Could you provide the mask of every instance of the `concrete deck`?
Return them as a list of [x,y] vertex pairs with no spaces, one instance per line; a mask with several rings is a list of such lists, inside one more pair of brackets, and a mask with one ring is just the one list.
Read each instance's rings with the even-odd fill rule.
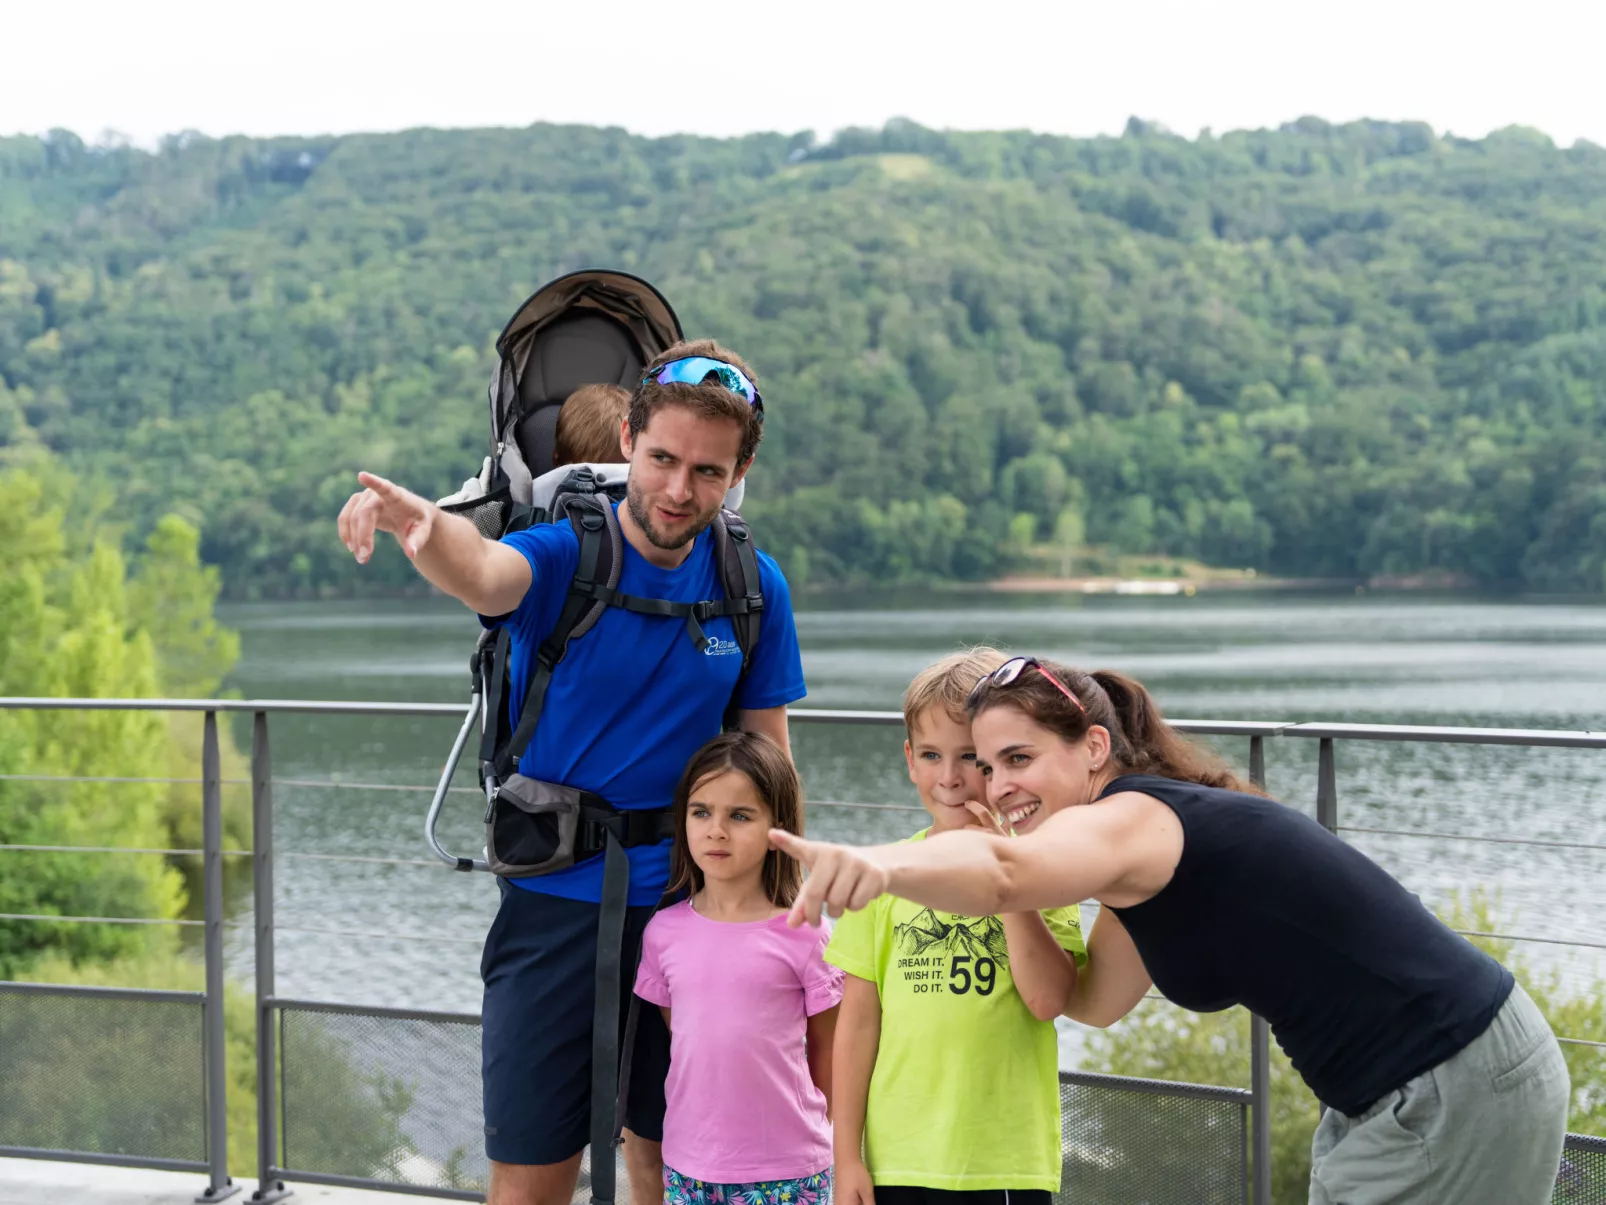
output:
[[[205,1175],[19,1159],[0,1158],[0,1205],[189,1205],[206,1186]],[[287,1199],[288,1205],[412,1205],[427,1199],[414,1195],[292,1184],[293,1195]],[[228,1205],[247,1205],[257,1185],[253,1177],[239,1182],[241,1191],[228,1199]]]

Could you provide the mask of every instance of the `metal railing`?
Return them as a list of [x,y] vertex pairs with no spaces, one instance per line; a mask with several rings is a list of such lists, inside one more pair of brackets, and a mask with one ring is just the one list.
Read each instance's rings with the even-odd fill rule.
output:
[[[451,786],[449,773],[434,786],[273,777],[268,718],[273,714],[456,718],[463,721],[452,758],[460,751],[476,715],[459,705],[340,701],[0,698],[0,709],[190,711],[205,713],[200,780],[0,774],[9,781],[198,782],[202,789],[203,837],[201,850],[146,850],[84,845],[0,845],[0,852],[138,853],[202,857],[203,919],[0,914],[0,920],[60,923],[161,924],[202,928],[206,989],[200,993],[0,982],[0,1012],[16,1001],[69,1000],[88,1006],[111,1001],[200,1014],[188,1043],[199,1082],[199,1108],[176,1109],[200,1146],[179,1156],[138,1149],[140,1135],[99,1143],[8,1143],[6,1114],[0,1110],[0,1154],[202,1172],[209,1177],[199,1201],[218,1201],[236,1191],[226,1164],[223,857],[249,856],[253,867],[258,1186],[251,1199],[263,1205],[287,1195],[289,1181],[374,1188],[454,1199],[482,1200],[476,1176],[450,1167],[433,1185],[377,1176],[372,1168],[341,1167],[338,1152],[310,1155],[296,1166],[305,1126],[292,1130],[290,1098],[306,1092],[329,1035],[306,1019],[316,1017],[389,1026],[424,1027],[477,1046],[477,1015],[280,998],[275,986],[275,933],[293,928],[275,925],[274,786],[432,792],[428,828],[436,859],[297,853],[285,857],[469,869],[433,842],[433,822],[447,794],[480,792]],[[1201,1106],[1195,1137],[1211,1151],[1219,1184],[1189,1201],[1230,1200],[1269,1205],[1271,1180],[1270,1058],[1267,1026],[1252,1018],[1250,1089],[1162,1082],[1062,1071],[1061,1094],[1067,1111],[1065,1204],[1084,1199],[1069,1173],[1119,1164],[1101,1146],[1126,1123],[1114,1100],[1157,1097]],[[1247,739],[1250,778],[1264,787],[1266,740],[1273,738],[1317,740],[1316,818],[1331,831],[1460,838],[1457,834],[1340,826],[1335,741],[1394,741],[1606,750],[1606,732],[1305,723],[1182,720],[1173,725],[1193,735]],[[222,787],[218,716],[231,711],[252,715],[251,775],[252,850],[222,849]],[[1556,1199],[1571,1200],[1568,1177],[1606,1195],[1606,1140],[1570,1134]],[[899,712],[794,710],[793,723],[902,726]],[[917,812],[921,809],[892,804],[813,802],[813,807]],[[298,931],[425,940],[463,940],[436,936],[303,928]],[[1606,944],[1535,936],[1472,933],[1501,939],[1606,948]],[[477,1120],[478,1080],[474,1074],[471,1092],[457,1084],[463,1110]],[[1512,838],[1465,837],[1474,840],[1598,849],[1604,847]],[[1559,1034],[1562,1041],[1601,1048],[1606,1044]],[[1100,1200],[1117,1199],[1113,1187]]]

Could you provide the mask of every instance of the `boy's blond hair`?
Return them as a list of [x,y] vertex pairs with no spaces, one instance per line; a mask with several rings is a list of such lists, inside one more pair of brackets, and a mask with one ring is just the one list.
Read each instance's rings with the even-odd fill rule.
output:
[[568,396],[560,408],[555,433],[554,467],[586,463],[622,463],[626,460],[620,445],[620,429],[630,409],[631,393],[617,384],[593,384],[580,387]]
[[924,669],[912,680],[904,695],[902,707],[906,728],[912,738],[913,727],[916,720],[934,707],[939,706],[956,722],[966,722],[966,698],[981,678],[997,669],[1008,657],[991,646],[979,646],[951,654]]

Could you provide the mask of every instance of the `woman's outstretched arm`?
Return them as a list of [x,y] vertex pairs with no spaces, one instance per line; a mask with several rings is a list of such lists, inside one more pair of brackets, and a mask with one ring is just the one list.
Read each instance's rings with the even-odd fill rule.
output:
[[881,894],[892,894],[929,907],[971,916],[1042,910],[1078,903],[1125,884],[1146,884],[1148,895],[1168,881],[1181,851],[1181,827],[1174,814],[1156,799],[1136,793],[1123,793],[1091,806],[1073,807],[1052,816],[1032,833],[1010,839],[968,829],[929,837],[926,841],[867,847],[853,847],[806,840],[781,830],[771,830],[771,843],[803,862],[810,872],[790,914],[790,924],[818,924],[823,913],[862,909]]

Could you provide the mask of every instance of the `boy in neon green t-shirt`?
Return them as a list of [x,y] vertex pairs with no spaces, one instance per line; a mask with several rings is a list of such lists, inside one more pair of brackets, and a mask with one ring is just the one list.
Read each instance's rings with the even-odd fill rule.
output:
[[[902,1205],[1003,1205],[1045,1205],[1059,1187],[1062,1163],[1055,1018],[1067,1006],[1086,953],[1077,907],[993,917],[961,917],[886,896],[837,920],[824,958],[848,973],[833,1051],[835,1205]],[[975,683],[1005,660],[997,650],[983,648],[949,656],[918,674],[905,695],[906,761],[932,824],[909,839],[973,825],[988,814],[963,700]]]

